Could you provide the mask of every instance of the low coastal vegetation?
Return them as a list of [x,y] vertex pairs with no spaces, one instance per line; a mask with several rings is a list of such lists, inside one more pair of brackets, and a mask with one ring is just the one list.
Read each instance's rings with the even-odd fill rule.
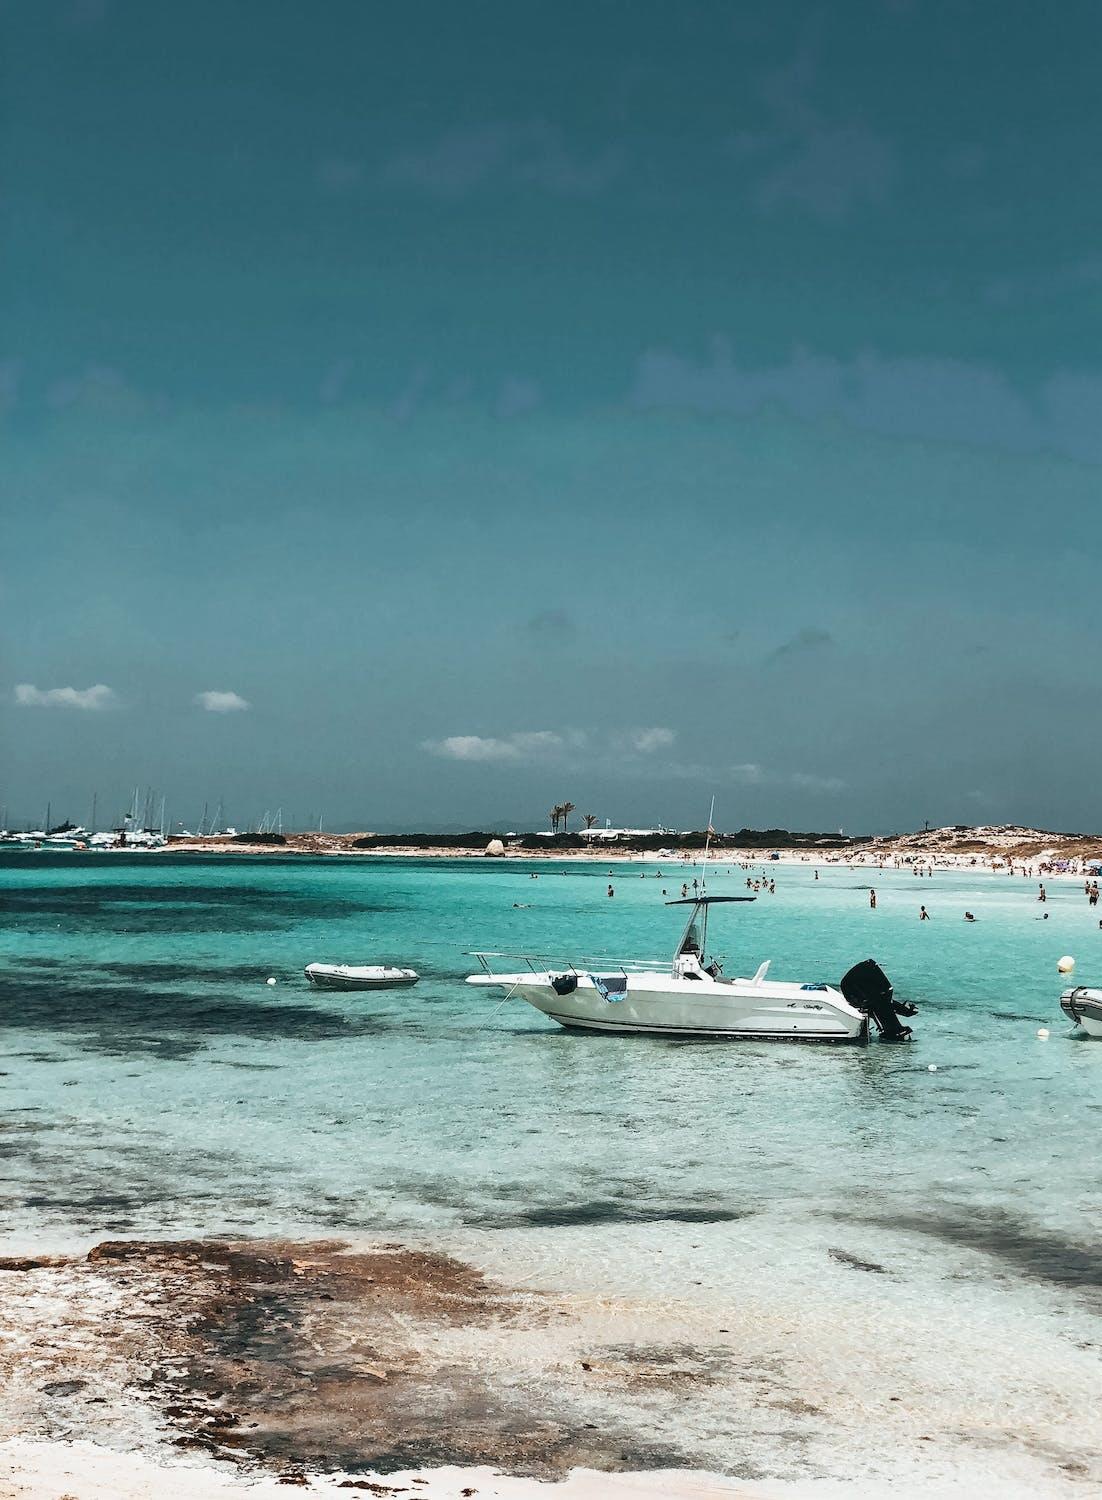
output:
[[699,853],[709,841],[713,854],[721,858],[770,853],[828,861],[846,859],[859,863],[916,862],[988,865],[1025,864],[1038,866],[1083,865],[1102,860],[1102,835],[1060,833],[1013,825],[983,826],[953,825],[908,833],[881,835],[803,832],[772,828],[708,834],[706,830],[676,832],[622,832],[615,839],[579,832],[504,832],[496,830],[325,833],[311,832],[172,837],[165,848],[172,851],[244,853],[355,855],[398,853],[481,856],[488,851],[521,858],[545,856],[605,859],[661,854],[665,857]]

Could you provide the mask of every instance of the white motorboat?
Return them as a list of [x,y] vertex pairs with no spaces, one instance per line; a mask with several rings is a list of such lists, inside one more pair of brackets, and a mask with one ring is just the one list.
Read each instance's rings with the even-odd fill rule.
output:
[[[681,1036],[866,1043],[871,1019],[884,1041],[909,1041],[912,1032],[897,1018],[914,1014],[914,1006],[894,1001],[891,983],[871,958],[851,968],[838,986],[770,980],[768,960],[749,978],[725,978],[720,963],[706,959],[707,919],[712,906],[749,902],[756,898],[701,895],[666,904],[691,906],[689,919],[670,965],[655,961],[581,960],[558,965],[535,956],[475,952],[483,972],[468,977],[468,984],[496,987],[525,1001],[564,1027],[597,1031]],[[504,959],[522,960],[526,967],[506,973],[495,972],[495,964]]]
[[1059,999],[1062,1011],[1085,1032],[1092,1037],[1102,1038],[1102,989],[1078,986],[1065,991]]
[[418,982],[419,974],[412,969],[381,965],[357,966],[313,963],[306,966],[304,972],[311,984],[323,988],[346,990],[396,988],[412,986]]

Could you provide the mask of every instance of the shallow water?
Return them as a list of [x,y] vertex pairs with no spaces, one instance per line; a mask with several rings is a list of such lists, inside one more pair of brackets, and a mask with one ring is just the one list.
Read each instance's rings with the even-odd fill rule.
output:
[[[1081,983],[1102,981],[1102,932],[1077,882],[1052,881],[1042,908],[1033,882],[976,872],[934,876],[775,865],[776,894],[713,914],[712,945],[741,974],[771,957],[775,977],[836,980],[854,960],[873,955],[919,1012],[911,1047],[826,1048],[566,1034],[521,1002],[463,985],[468,948],[667,957],[684,917],[662,905],[692,873],[677,865],[531,865],[429,860],[23,855],[0,858],[5,920],[0,965],[5,1051],[0,1139],[4,1240],[10,1248],[63,1246],[121,1234],[315,1234],[420,1238],[467,1254],[491,1269],[577,1292],[699,1306],[702,1315],[745,1298],[761,1313],[746,1347],[777,1341],[797,1384],[833,1383],[835,1406],[860,1389],[853,1361],[869,1360],[869,1382],[902,1372],[967,1397],[1009,1336],[1016,1341],[1015,1391],[1037,1411],[1071,1377],[1083,1395],[1082,1351],[1097,1345],[1102,1304],[1101,1198],[1088,1142],[1102,1119],[1102,1044],[1077,1040],[1058,1009],[1057,957],[1075,954]],[[341,994],[310,990],[301,967],[309,961],[409,963],[423,975],[414,991]],[[713,892],[745,894],[745,871],[716,868]],[[826,1374],[839,1349],[851,1351],[846,1373]],[[1073,1396],[1049,1421],[1074,1420]]]

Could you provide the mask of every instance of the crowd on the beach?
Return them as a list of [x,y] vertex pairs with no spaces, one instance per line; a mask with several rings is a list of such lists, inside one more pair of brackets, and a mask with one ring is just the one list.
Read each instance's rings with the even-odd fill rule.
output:
[[[745,887],[752,895],[776,894],[777,877],[757,868],[757,861],[744,859],[714,866],[712,873],[730,875],[736,870],[746,872]],[[910,867],[915,878],[933,878],[936,873],[958,873],[962,866],[955,862],[912,863],[911,858],[895,858],[890,863],[878,861],[875,868],[897,870]],[[1035,865],[1022,865],[1016,868],[1008,861],[1005,866],[1007,874],[1032,878],[1037,874],[1048,876],[1072,873],[1062,867],[1066,862],[1040,861]],[[1098,906],[1100,898],[1099,880],[1087,873],[1083,888],[1088,904],[1092,909]],[[680,900],[690,900],[704,890],[698,877],[680,884]],[[823,860],[824,865],[841,866],[856,870],[866,863],[862,860],[830,857]],[[868,887],[868,907],[875,912],[879,906],[875,887]],[[1039,880],[1037,902],[1046,906],[1048,893],[1044,880]],[[932,921],[932,916],[923,902],[918,913],[919,921]],[[962,918],[967,923],[977,922],[976,914],[966,908]],[[606,890],[607,899],[615,898],[615,886],[610,880]],[[690,853],[680,857],[683,865],[693,861]],[[663,879],[663,872],[658,869],[649,878]],[[820,881],[820,872],[817,866],[813,872],[814,881]],[[527,909],[527,903],[514,903],[515,909]],[[648,879],[648,871],[639,871],[639,878]],[[1002,867],[996,862],[990,865],[993,872]],[[531,871],[529,878],[536,881],[540,875]],[[667,887],[662,887],[661,896],[668,897]],[[1047,910],[1039,919],[1048,920]],[[969,866],[977,866],[977,860],[973,858]],[[610,868],[607,873],[614,877],[615,871]]]

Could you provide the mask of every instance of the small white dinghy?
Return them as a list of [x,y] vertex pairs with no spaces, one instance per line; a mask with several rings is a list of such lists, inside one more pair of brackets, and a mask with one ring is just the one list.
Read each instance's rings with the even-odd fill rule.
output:
[[310,983],[318,987],[343,990],[395,988],[413,986],[419,979],[418,973],[411,969],[381,965],[357,966],[313,963],[306,966],[304,972]]
[[1061,1008],[1067,1017],[1074,1022],[1092,1037],[1102,1038],[1102,989],[1078,986],[1065,991],[1060,998]]

